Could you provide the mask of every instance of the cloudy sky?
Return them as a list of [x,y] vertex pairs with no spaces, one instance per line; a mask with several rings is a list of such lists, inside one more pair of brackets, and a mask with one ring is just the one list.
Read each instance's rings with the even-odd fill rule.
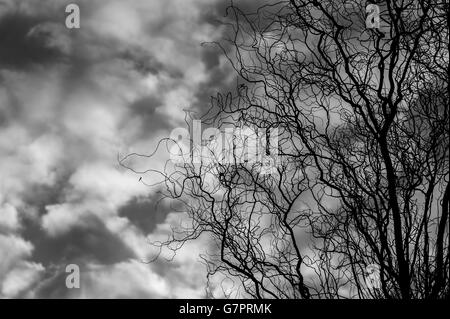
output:
[[[157,189],[145,186],[135,174],[118,166],[117,156],[133,152],[146,153],[153,149],[160,138],[169,136],[171,129],[183,125],[183,108],[202,109],[207,107],[211,95],[235,85],[235,79],[223,55],[212,46],[201,46],[202,42],[222,39],[224,30],[217,20],[224,16],[226,4],[218,0],[138,0],[76,1],[81,11],[81,29],[65,28],[65,7],[71,1],[55,0],[0,0],[0,297],[7,298],[164,298],[201,297],[205,295],[205,268],[200,264],[198,254],[206,250],[209,242],[200,240],[186,247],[170,262],[163,259],[151,264],[143,263],[156,253],[147,241],[167,237],[171,223],[177,223],[180,215],[166,202],[158,203]],[[81,289],[66,289],[67,264],[78,264],[81,271]],[[163,155],[154,158],[148,165],[154,167],[166,160]]]

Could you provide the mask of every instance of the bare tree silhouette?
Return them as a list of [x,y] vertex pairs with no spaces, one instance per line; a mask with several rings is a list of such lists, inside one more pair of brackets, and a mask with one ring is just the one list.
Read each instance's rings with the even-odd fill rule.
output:
[[[229,37],[217,45],[229,59],[241,82],[235,93],[219,94],[213,99],[210,111],[201,118],[208,127],[225,131],[229,127],[252,128],[252,132],[234,136],[226,155],[223,151],[227,139],[211,130],[217,138],[198,151],[192,138],[184,142],[184,160],[174,165],[169,161],[162,174],[165,195],[184,204],[192,224],[174,230],[173,235],[159,246],[176,250],[207,232],[216,246],[216,251],[204,257],[209,276],[219,272],[239,280],[245,296],[262,298],[449,298],[449,200],[449,104],[448,3],[440,1],[377,1],[381,22],[371,29],[367,24],[366,3],[359,1],[308,1],[292,0],[263,5],[255,12],[244,12],[232,4],[227,10]],[[379,285],[368,285],[366,272],[375,270],[379,271]],[[248,149],[252,141],[257,141],[256,160],[238,149]],[[264,172],[261,161],[274,155],[272,171]],[[169,147],[180,146],[181,141],[174,137],[163,140]],[[125,167],[131,157],[145,155],[131,154],[120,161]],[[186,120],[187,127],[192,130],[192,121]]]

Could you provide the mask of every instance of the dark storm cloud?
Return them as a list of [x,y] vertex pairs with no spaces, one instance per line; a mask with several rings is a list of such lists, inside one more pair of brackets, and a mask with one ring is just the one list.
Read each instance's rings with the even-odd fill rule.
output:
[[157,194],[147,197],[135,197],[119,209],[119,216],[126,217],[134,225],[142,231],[146,235],[151,233],[155,230],[157,225],[164,222],[169,213],[181,209],[180,205],[173,204],[171,205],[166,201],[160,201]]
[[194,105],[201,115],[206,114],[211,107],[211,98],[216,97],[218,92],[225,94],[229,92],[234,92],[236,88],[238,78],[235,76],[230,77],[230,73],[233,74],[231,66],[227,60],[226,64],[220,64],[220,58],[224,56],[223,51],[214,44],[208,44],[202,54],[202,60],[208,71],[207,76],[207,80],[202,83],[196,93],[195,96],[198,103]]
[[139,134],[138,138],[147,138],[153,133],[157,131],[162,129],[166,129],[170,127],[170,125],[168,117],[161,113],[156,112],[157,108],[162,106],[162,102],[155,94],[150,96],[142,97],[137,100],[130,105],[128,109],[131,115],[131,119],[136,119],[140,124]]
[[45,33],[35,34],[31,32],[34,27],[43,22],[48,20],[44,17],[29,16],[18,12],[12,12],[0,17],[0,41],[1,45],[0,54],[0,67],[9,68],[17,68],[22,69],[27,68],[31,65],[36,64],[42,64],[53,63],[63,58],[64,54],[56,48],[51,48],[46,45],[46,40],[49,35]]
[[81,298],[81,293],[80,289],[67,289],[65,282],[67,274],[64,268],[59,268],[53,267],[48,269],[43,276],[42,280],[33,287],[36,291],[36,298],[53,299]]
[[64,190],[67,185],[67,179],[71,174],[68,170],[58,177],[52,185],[42,185],[34,184],[30,185],[26,193],[22,194],[25,206],[34,207],[38,209],[38,214],[42,215],[46,213],[45,206],[58,203],[63,199],[64,194]]
[[119,57],[123,58],[124,60],[128,60],[133,63],[136,70],[142,74],[145,75],[149,73],[153,74],[157,74],[164,69],[164,65],[158,61],[152,56],[143,52],[143,50],[139,48],[134,48],[133,50],[125,49],[123,53],[119,53]]
[[[234,15],[229,9],[232,1],[220,1],[204,9],[202,16],[202,21],[222,30],[220,34],[216,39],[211,39],[211,43],[204,43],[201,58],[207,70],[207,80],[201,85],[196,93],[196,99],[198,102],[195,106],[199,113],[203,115],[211,108],[211,98],[216,97],[217,93],[227,94],[229,92],[234,93],[241,80],[231,66],[231,62],[227,60],[225,64],[220,62],[226,55],[233,56],[234,45],[227,40],[233,36],[233,29],[229,23],[234,23]],[[262,5],[273,3],[273,1],[264,1],[239,0],[232,4],[237,7],[245,14],[254,14]],[[261,19],[260,23],[264,23],[265,19]]]
[[111,264],[129,259],[135,257],[133,251],[123,243],[118,236],[110,232],[105,226],[102,221],[93,216],[89,216],[85,224],[72,227],[69,231],[59,236],[51,237],[43,231],[40,225],[31,223],[27,225],[27,227],[23,234],[26,239],[31,241],[35,245],[35,249],[33,253],[33,260],[44,265],[48,265],[54,263],[64,263],[68,264],[72,263],[83,264],[90,262],[105,264]]
[[202,60],[206,68],[210,71],[214,71],[215,68],[219,66],[220,60],[220,56],[224,55],[220,48],[216,45],[212,44],[205,44],[204,46],[203,44],[202,56]]

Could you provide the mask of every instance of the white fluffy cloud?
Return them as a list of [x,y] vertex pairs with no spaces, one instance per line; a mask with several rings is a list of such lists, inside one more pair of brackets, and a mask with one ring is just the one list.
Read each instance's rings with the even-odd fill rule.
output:
[[0,235],[0,250],[2,257],[0,264],[0,274],[3,274],[11,269],[22,258],[31,254],[33,246],[30,242],[26,241],[19,237],[14,235],[10,235],[6,236],[4,235]]
[[[64,269],[62,262],[71,262],[67,256],[54,256],[41,245],[77,246],[76,242],[57,243],[59,239],[79,227],[87,227],[94,217],[136,255],[136,259],[104,264],[92,261],[85,255],[85,297],[186,297],[201,296],[204,292],[204,270],[199,265],[197,255],[206,247],[206,240],[188,245],[171,264],[167,264],[164,274],[158,274],[156,265],[147,265],[140,262],[153,254],[146,235],[125,217],[118,215],[119,209],[133,198],[146,196],[155,191],[138,182],[138,176],[117,166],[117,156],[131,151],[148,152],[160,137],[167,135],[174,126],[180,126],[184,119],[183,108],[199,103],[197,94],[209,77],[202,58],[201,42],[216,39],[221,31],[199,19],[213,4],[208,0],[133,1],[111,0],[104,2],[78,1],[81,8],[81,30],[69,30],[63,27],[63,7],[60,1],[2,1],[0,9],[0,27],[16,35],[7,45],[9,51],[0,54],[0,253],[0,293],[2,297],[32,297],[40,293],[35,283],[45,275],[47,282],[57,277],[51,269]],[[162,236],[179,216],[170,213],[168,217],[149,237],[156,238]],[[148,165],[159,167],[167,159],[159,154]],[[148,100],[155,104],[136,109],[135,105]],[[16,21],[8,19],[14,13]]]
[[0,229],[13,230],[15,230],[20,226],[19,222],[17,209],[15,207],[8,203],[5,204],[1,206],[0,207]]
[[[23,292],[28,288],[36,283],[41,277],[44,271],[44,267],[40,264],[36,263],[22,262],[9,272],[6,277],[3,281],[1,289],[1,294],[8,298],[12,298],[17,297],[19,293]],[[33,291],[30,291],[25,294],[25,297],[34,297]]]
[[33,249],[33,245],[29,242],[24,240],[18,236],[12,235],[5,236],[0,234],[0,254],[2,257],[0,261],[0,297],[12,298],[17,296],[21,292],[35,283],[39,278],[44,269],[41,264],[27,262],[22,259],[29,257]]

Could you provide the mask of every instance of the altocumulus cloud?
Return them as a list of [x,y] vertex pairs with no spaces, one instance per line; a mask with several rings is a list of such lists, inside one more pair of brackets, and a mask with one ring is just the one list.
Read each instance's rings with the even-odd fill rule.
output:
[[[0,5],[0,288],[0,298],[104,298],[204,297],[205,278],[197,256],[208,244],[204,239],[190,245],[172,262],[142,263],[154,255],[147,238],[163,238],[180,217],[169,204],[154,205],[158,195],[138,181],[136,176],[117,167],[117,155],[137,151],[149,151],[161,137],[168,136],[173,127],[182,125],[185,107],[203,108],[215,90],[233,85],[233,79],[223,56],[217,51],[202,47],[200,42],[220,39],[223,29],[212,19],[224,6],[209,0],[181,0],[159,1],[138,0],[76,1],[81,10],[81,29],[65,29],[65,1],[1,0]],[[65,288],[65,265],[77,263],[81,270],[81,289],[76,291]],[[161,155],[152,160],[152,167],[161,166],[166,159]]]

